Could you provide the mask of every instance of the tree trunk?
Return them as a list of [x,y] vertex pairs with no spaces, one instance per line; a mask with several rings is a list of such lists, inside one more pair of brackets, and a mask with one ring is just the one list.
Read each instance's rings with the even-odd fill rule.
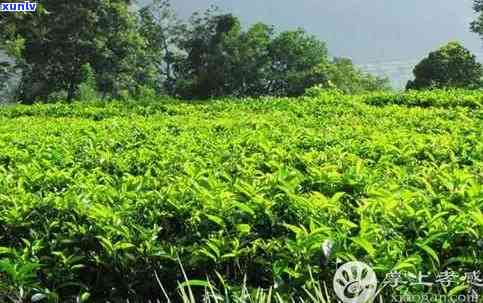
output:
[[74,81],[70,81],[68,92],[67,100],[70,104],[71,103],[74,97],[75,91],[75,85]]

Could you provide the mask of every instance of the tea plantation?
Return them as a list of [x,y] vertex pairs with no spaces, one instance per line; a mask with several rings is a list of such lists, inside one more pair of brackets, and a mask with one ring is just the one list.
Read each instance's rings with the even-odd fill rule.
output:
[[[392,272],[405,272],[409,279],[418,279],[419,273],[433,277],[449,268],[458,274],[450,284],[430,287],[408,284],[382,290],[383,297],[395,292],[454,294],[465,294],[475,287],[463,274],[483,269],[483,92],[453,91],[410,92],[398,94],[382,93],[354,96],[314,91],[299,99],[267,99],[223,100],[189,103],[173,100],[155,100],[0,107],[0,302],[133,302],[164,301],[164,291],[174,298],[185,278],[181,266],[191,283],[195,299],[209,280],[217,288],[235,294],[245,285],[246,291],[273,287],[279,301],[290,296],[307,298],[311,282],[321,281],[327,285],[327,294],[332,297],[332,279],[337,265],[350,260],[359,260],[371,265],[381,282]],[[323,246],[332,242],[332,249],[324,254]]]

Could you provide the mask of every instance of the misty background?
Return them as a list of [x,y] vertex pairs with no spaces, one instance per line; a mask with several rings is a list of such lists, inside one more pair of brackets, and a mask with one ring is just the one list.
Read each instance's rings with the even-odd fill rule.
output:
[[[277,30],[287,30],[301,27],[326,42],[332,56],[351,58],[361,69],[374,74],[388,76],[396,88],[402,88],[411,77],[412,68],[431,51],[436,49],[450,41],[458,41],[483,60],[483,46],[478,36],[470,32],[469,27],[470,22],[475,19],[471,0],[335,0],[195,0],[173,0],[172,4],[181,18],[188,18],[193,12],[207,9],[212,5],[218,6],[223,12],[232,13],[240,18],[245,26],[258,22],[274,25]],[[141,5],[149,3],[149,0],[142,0]]]

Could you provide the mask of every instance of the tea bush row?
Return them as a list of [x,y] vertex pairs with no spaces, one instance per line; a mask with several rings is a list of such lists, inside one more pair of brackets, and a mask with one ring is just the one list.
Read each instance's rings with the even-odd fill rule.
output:
[[[81,297],[92,302],[121,301],[141,302],[162,297],[155,272],[169,293],[176,292],[177,282],[184,280],[178,263],[183,264],[189,278],[219,281],[217,274],[229,285],[236,288],[245,282],[250,288],[275,286],[280,295],[302,295],[312,272],[316,278],[329,284],[338,262],[358,259],[374,267],[380,279],[392,271],[422,272],[434,275],[450,266],[462,273],[482,268],[483,196],[483,118],[481,108],[464,103],[447,107],[448,100],[478,100],[479,93],[426,92],[416,96],[441,96],[428,106],[417,103],[375,101],[392,95],[348,96],[330,93],[296,99],[222,100],[192,104],[168,100],[163,101],[62,104],[4,107],[0,111],[0,293],[9,298],[41,296],[50,301],[72,302]],[[450,289],[433,289],[437,292],[464,291],[465,281],[457,281]],[[324,257],[321,246],[328,239],[334,245],[327,261]],[[404,286],[399,291],[422,292],[421,288]],[[411,100],[412,92],[400,99]]]

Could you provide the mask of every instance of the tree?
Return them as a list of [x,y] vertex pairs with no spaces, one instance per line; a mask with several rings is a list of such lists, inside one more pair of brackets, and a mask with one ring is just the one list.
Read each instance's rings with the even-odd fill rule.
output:
[[144,41],[143,37],[137,32],[137,21],[135,17],[129,10],[130,0],[85,0],[81,1],[59,0],[45,0],[39,5],[36,13],[28,14],[6,14],[0,22],[4,38],[8,41],[12,41],[21,37],[25,42],[20,56],[25,63],[22,78],[22,83],[30,83],[29,87],[23,87],[21,93],[25,102],[31,102],[37,99],[46,99],[49,94],[56,91],[67,90],[69,100],[74,98],[78,84],[82,81],[82,72],[81,67],[86,64],[90,64],[96,73],[100,89],[105,94],[117,95],[121,89],[133,87],[132,79],[141,60]]
[[12,76],[12,71],[11,64],[7,61],[1,61],[0,64],[0,103],[7,101],[8,98],[5,97],[6,92],[8,91],[9,87],[8,83]]
[[415,67],[413,71],[415,78],[413,81],[409,81],[407,85],[407,89],[442,88],[448,87],[465,88],[476,88],[480,87],[482,72],[482,68],[481,64],[477,62],[476,57],[468,50],[456,42],[451,42],[438,50],[430,53],[428,57],[424,59]]
[[[382,87],[382,80],[362,73],[354,68],[349,60],[330,60],[325,43],[306,33],[302,29],[275,34],[272,27],[260,22],[244,30],[236,17],[230,14],[221,14],[215,9],[211,9],[202,14],[194,14],[188,23],[181,22],[176,16],[168,0],[155,0],[137,14],[129,10],[130,0],[86,0],[82,1],[56,0],[43,0],[34,14],[6,14],[0,21],[0,40],[14,50],[16,60],[22,71],[22,79],[19,91],[22,101],[29,102],[67,95],[68,101],[79,95],[79,86],[84,79],[82,69],[90,65],[96,84],[90,86],[98,89],[103,96],[119,97],[141,92],[166,93],[188,99],[199,99],[224,96],[234,96],[239,97],[269,95],[282,96],[301,96],[306,89],[315,85],[328,86],[329,80],[349,92]],[[0,77],[7,75],[4,65],[0,65]]]
[[228,42],[239,37],[241,30],[239,20],[231,14],[215,15],[211,9],[203,15],[195,14],[191,19],[189,25],[180,39],[178,46],[185,54],[185,58],[176,63],[175,71],[178,75],[176,82],[176,93],[182,97],[190,99],[197,98],[206,98],[230,95],[232,91],[229,84],[231,76],[230,71],[234,70],[233,61],[228,51],[229,49]]
[[225,42],[226,53],[230,59],[230,67],[227,87],[231,95],[239,97],[256,96],[267,94],[270,75],[270,66],[269,47],[273,38],[273,28],[263,23],[257,23],[250,27],[246,32],[242,32],[237,35],[231,35]]
[[483,0],[474,0],[473,4],[473,8],[476,13],[478,14],[477,20],[473,21],[471,24],[471,30],[476,33],[480,35],[483,39]]
[[[176,75],[174,66],[182,57],[180,51],[177,47],[180,38],[186,31],[185,24],[178,19],[168,0],[154,0],[152,4],[145,7],[140,10],[140,33],[146,39],[148,53],[146,61],[153,65],[155,82],[153,86],[158,93],[165,91],[170,94],[174,94],[175,90]],[[148,75],[143,75],[142,81],[146,84],[148,78],[154,78]]]
[[6,89],[7,90],[8,86],[8,82],[10,79],[12,75],[12,71],[11,62],[8,61],[8,57],[4,51],[4,47],[0,46],[0,102],[4,101],[3,100],[3,96]]
[[301,29],[298,30],[283,32],[278,35],[271,43],[269,47],[270,68],[269,85],[267,91],[270,95],[283,96],[295,96],[302,95],[306,89],[318,84],[326,83],[328,80],[325,70],[319,67],[328,64],[328,52],[325,44],[314,37],[309,35]]
[[370,91],[382,91],[391,89],[389,79],[377,77],[363,72],[356,68],[351,60],[346,58],[335,58],[325,67],[328,78],[333,85],[344,92],[353,94]]
[[0,31],[0,102],[7,102],[15,100],[16,87],[19,81],[19,75],[24,67],[26,69],[25,61],[21,57],[21,52],[24,48],[25,40],[20,37],[7,41],[5,38],[5,31]]
[[[110,95],[117,98],[124,92],[134,93],[139,85],[143,85],[147,83],[152,83],[152,63],[149,59],[149,46],[145,38],[140,33],[137,15],[130,11],[129,4],[132,2],[128,0],[96,0],[101,1],[101,5],[97,8],[96,12],[98,21],[96,25],[94,44],[96,48],[91,60],[81,65],[90,64],[94,71],[98,84],[98,86],[103,96]],[[82,80],[82,68],[80,74]]]
[[298,96],[303,94],[307,88],[317,84],[327,83],[327,71],[318,67],[329,62],[327,50],[325,44],[302,30],[282,32],[278,36],[274,36],[272,27],[261,23],[253,25],[246,31],[242,31],[239,20],[231,14],[217,15],[210,10],[202,16],[196,14],[191,20],[190,24],[180,40],[179,49],[185,53],[185,59],[176,63],[176,90],[180,97],[191,99],[224,96],[236,96],[240,97],[268,95],[283,96]]

